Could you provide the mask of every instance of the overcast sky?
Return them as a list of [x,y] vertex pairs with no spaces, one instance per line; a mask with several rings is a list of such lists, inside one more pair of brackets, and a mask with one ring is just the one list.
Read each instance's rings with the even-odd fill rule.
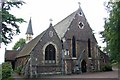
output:
[[104,3],[105,1],[109,1],[107,0],[24,0],[26,3],[20,9],[14,8],[16,9],[12,9],[11,13],[15,15],[16,17],[20,17],[24,18],[27,23],[20,24],[20,28],[21,32],[20,35],[15,35],[12,43],[6,46],[5,47],[3,43],[1,46],[0,51],[0,63],[4,61],[4,54],[5,48],[10,49],[12,49],[13,45],[21,38],[25,38],[25,33],[28,26],[28,23],[31,16],[32,22],[32,24],[34,35],[33,37],[35,37],[43,31],[48,28],[50,23],[49,20],[51,17],[53,21],[52,22],[54,26],[55,24],[63,19],[73,12],[77,10],[79,7],[78,2],[82,3],[81,4],[81,7],[87,19],[88,23],[89,23],[91,28],[94,30],[95,36],[97,39],[99,45],[104,46],[100,38],[99,32],[105,29],[103,28],[104,24],[104,18],[107,17],[107,11],[105,10]]

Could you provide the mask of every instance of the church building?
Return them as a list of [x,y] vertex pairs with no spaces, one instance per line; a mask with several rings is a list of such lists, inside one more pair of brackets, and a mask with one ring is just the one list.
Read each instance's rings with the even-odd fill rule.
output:
[[52,25],[52,23],[50,23],[49,28],[44,31],[36,37],[33,40],[32,37],[33,33],[32,29],[31,18],[30,20],[26,34],[27,36],[27,40],[29,40],[30,41],[26,44],[24,46],[21,50],[16,56],[15,63],[15,68],[22,66],[22,69],[23,75],[32,77],[35,76],[43,75],[48,74],[67,74],[80,73],[89,72],[100,71],[100,55],[97,41],[87,20],[80,6],[77,10],[69,15],[61,21],[56,24],[57,25]]

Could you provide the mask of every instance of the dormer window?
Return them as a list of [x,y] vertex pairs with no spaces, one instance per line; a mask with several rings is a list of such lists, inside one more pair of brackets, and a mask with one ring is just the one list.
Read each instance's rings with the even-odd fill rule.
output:
[[79,22],[78,26],[81,30],[82,29],[84,28],[84,23],[83,22]]
[[78,15],[81,16],[83,15],[82,12],[79,12]]

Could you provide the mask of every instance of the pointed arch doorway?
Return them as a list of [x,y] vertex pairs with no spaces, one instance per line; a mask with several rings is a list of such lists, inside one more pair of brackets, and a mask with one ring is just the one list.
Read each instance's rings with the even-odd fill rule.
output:
[[81,64],[81,68],[82,72],[83,73],[87,71],[86,62],[85,60],[82,60]]

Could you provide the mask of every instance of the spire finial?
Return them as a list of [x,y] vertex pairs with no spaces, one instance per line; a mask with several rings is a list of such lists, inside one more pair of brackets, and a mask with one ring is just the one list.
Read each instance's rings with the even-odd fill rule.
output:
[[81,4],[80,2],[79,2],[78,1],[79,9]]
[[52,20],[53,22],[52,18],[49,19],[50,23],[50,28],[52,25]]

